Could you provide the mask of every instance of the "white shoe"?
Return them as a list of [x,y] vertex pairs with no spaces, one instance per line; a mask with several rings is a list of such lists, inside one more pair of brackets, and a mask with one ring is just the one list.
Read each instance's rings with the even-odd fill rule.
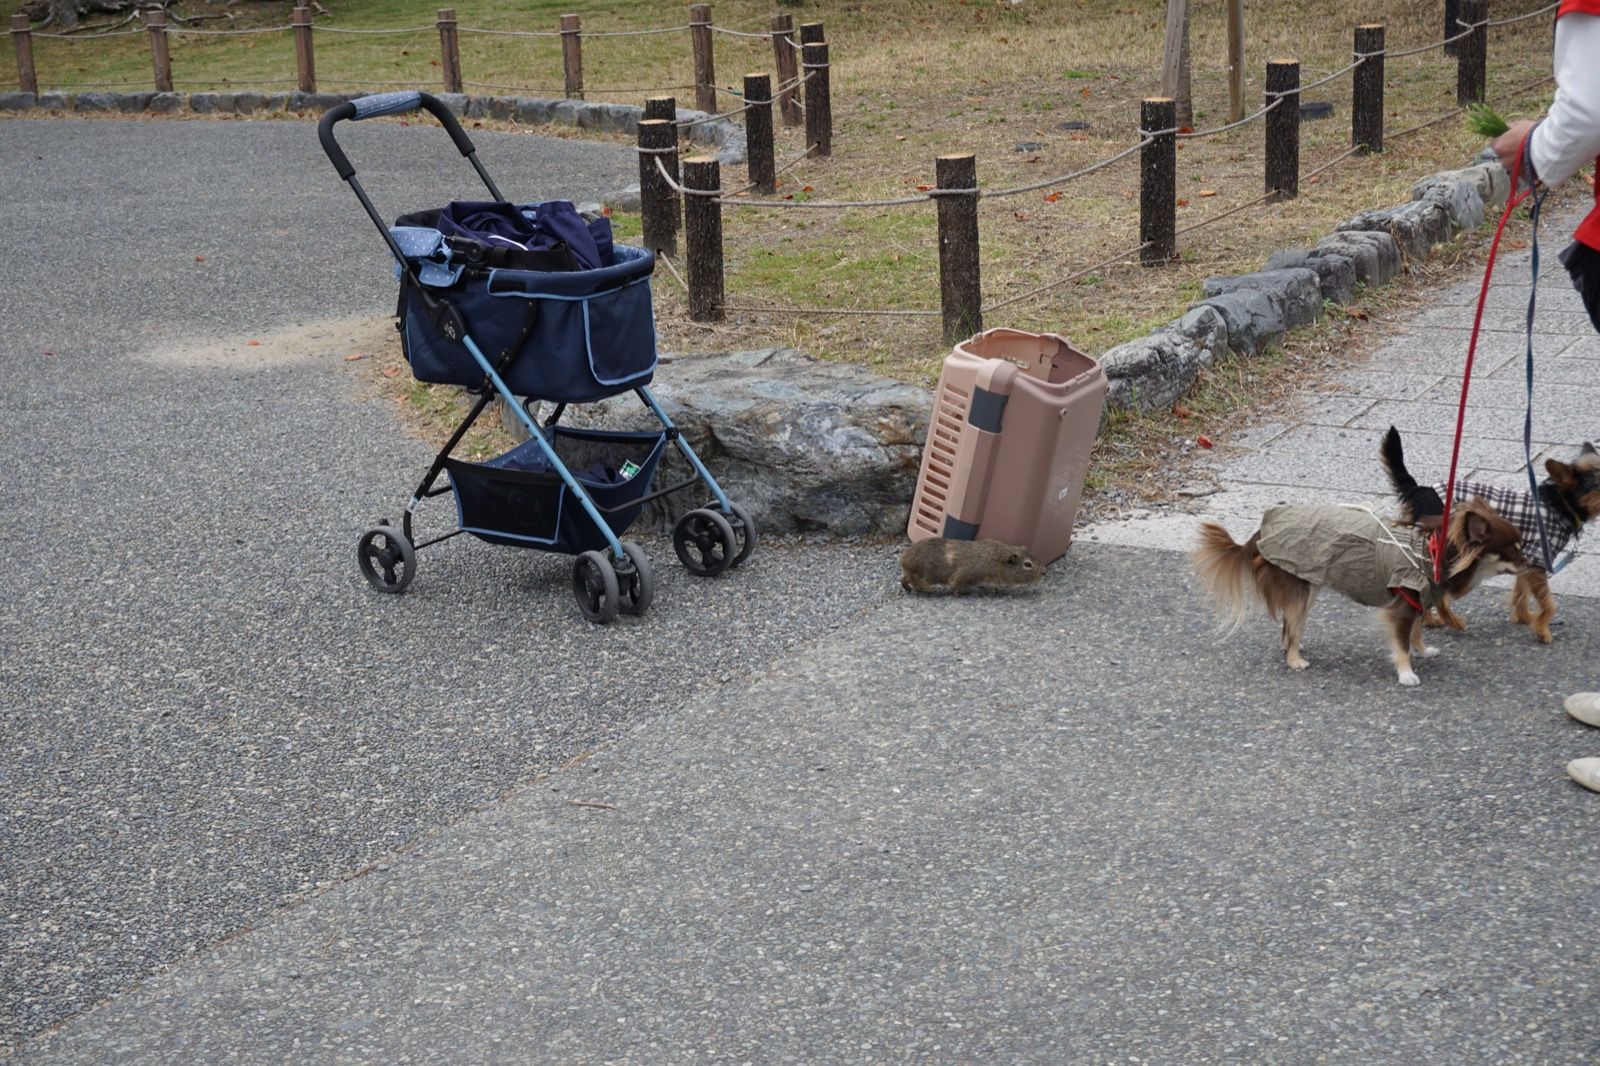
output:
[[1564,708],[1571,717],[1588,725],[1600,728],[1600,693],[1585,692],[1568,696],[1564,702]]
[[1600,757],[1591,757],[1572,760],[1567,766],[1567,770],[1572,779],[1584,787],[1593,791],[1600,792]]

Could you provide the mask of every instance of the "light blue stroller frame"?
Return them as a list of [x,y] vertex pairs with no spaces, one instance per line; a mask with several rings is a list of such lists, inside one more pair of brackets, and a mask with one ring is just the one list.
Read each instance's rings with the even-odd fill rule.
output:
[[[756,529],[744,510],[732,503],[647,388],[657,362],[649,282],[655,259],[648,250],[616,245],[610,262],[597,269],[550,269],[550,259],[444,234],[426,224],[431,213],[408,216],[391,229],[376,212],[333,134],[336,123],[425,109],[437,117],[499,205],[506,203],[452,112],[430,94],[412,91],[365,97],[328,110],[319,124],[320,143],[342,179],[346,180],[394,255],[400,282],[399,327],[406,358],[417,380],[458,385],[479,392],[479,398],[437,456],[407,505],[398,531],[386,520],[361,534],[356,558],[363,576],[380,592],[402,593],[415,577],[417,550],[466,532],[491,543],[575,555],[572,586],[581,613],[593,622],[608,623],[620,613],[643,615],[654,596],[651,563],[637,543],[620,539],[648,502],[703,483],[713,500],[679,519],[673,530],[674,551],[689,571],[710,577],[743,563],[755,548]],[[633,391],[660,423],[659,431],[625,432],[570,428],[556,424],[569,404],[591,402]],[[480,464],[450,454],[497,394],[531,435],[512,450]],[[415,541],[412,519],[424,499],[453,493],[457,507],[456,529],[428,540]],[[693,471],[687,479],[663,488],[654,487],[657,469],[670,441]],[[541,425],[531,413],[539,400],[556,405]],[[521,205],[531,218],[541,205]]]

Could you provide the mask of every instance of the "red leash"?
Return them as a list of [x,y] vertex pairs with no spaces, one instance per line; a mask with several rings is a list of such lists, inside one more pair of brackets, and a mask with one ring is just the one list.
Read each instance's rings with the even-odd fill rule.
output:
[[1472,369],[1480,333],[1481,323],[1501,237],[1514,209],[1532,192],[1531,188],[1521,194],[1517,194],[1523,153],[1526,149],[1526,138],[1518,151],[1511,175],[1511,182],[1506,204],[1491,244],[1476,309],[1465,365],[1448,481],[1446,487],[1438,548],[1433,557],[1435,583],[1442,581],[1442,564],[1449,523]]

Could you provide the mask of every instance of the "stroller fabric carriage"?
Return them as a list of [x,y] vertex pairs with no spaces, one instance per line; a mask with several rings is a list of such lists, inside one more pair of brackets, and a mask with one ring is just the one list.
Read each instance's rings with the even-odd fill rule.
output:
[[[318,125],[321,146],[379,230],[396,262],[400,286],[397,326],[411,371],[419,381],[459,385],[480,396],[436,457],[404,510],[399,530],[386,520],[360,535],[358,567],[374,589],[402,593],[415,577],[417,550],[466,532],[491,543],[575,555],[571,584],[581,612],[593,622],[611,622],[619,613],[644,614],[654,595],[651,563],[638,544],[620,539],[648,502],[703,483],[713,500],[679,519],[672,534],[675,553],[689,571],[710,577],[742,563],[755,547],[756,529],[744,510],[731,502],[648,389],[657,361],[649,282],[655,259],[649,251],[610,243],[609,224],[587,228],[567,203],[512,205],[501,195],[452,112],[430,94],[412,91],[364,97],[329,110]],[[443,209],[402,216],[391,228],[377,213],[333,133],[338,122],[411,112],[421,108],[436,116],[493,196],[492,202],[456,202]],[[450,455],[495,396],[500,396],[530,434],[527,441],[486,462],[470,462]],[[557,424],[568,405],[591,402],[632,390],[660,424],[660,430],[626,432],[571,428]],[[446,494],[456,497],[457,528],[419,543],[413,533],[413,518],[423,500]],[[693,474],[676,484],[656,488],[656,472],[670,443],[682,454]],[[555,405],[541,425],[532,413],[541,400]]]

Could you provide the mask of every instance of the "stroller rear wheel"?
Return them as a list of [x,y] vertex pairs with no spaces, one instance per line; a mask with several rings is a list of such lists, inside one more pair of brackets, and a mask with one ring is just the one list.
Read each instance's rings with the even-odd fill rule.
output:
[[363,533],[358,542],[357,561],[363,575],[377,591],[397,594],[405,591],[414,577],[416,566],[415,552],[409,540],[400,532],[384,522]]
[[633,615],[643,615],[653,601],[654,585],[653,571],[647,556],[639,546],[633,542],[623,541],[621,546],[627,561],[619,565],[613,560],[613,568],[616,572],[619,588],[621,613]]
[[[737,548],[729,567],[738,567],[751,555],[755,547],[757,538],[755,525],[745,510],[737,504],[730,504],[730,514],[722,516],[729,521],[734,532]],[[713,501],[707,504],[705,509],[719,513],[717,504]]]
[[738,548],[733,528],[726,518],[718,512],[707,509],[696,509],[685,514],[675,525],[673,535],[674,548],[682,564],[693,573],[703,576],[714,576],[722,573],[732,565]]
[[572,585],[579,608],[586,619],[599,624],[608,624],[616,618],[621,604],[618,576],[607,556],[599,551],[586,551],[577,556],[573,569]]

